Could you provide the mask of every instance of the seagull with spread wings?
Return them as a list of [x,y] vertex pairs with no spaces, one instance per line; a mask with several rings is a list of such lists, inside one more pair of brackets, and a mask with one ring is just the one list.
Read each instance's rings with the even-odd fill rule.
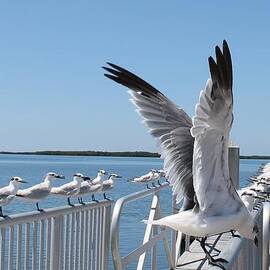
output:
[[223,41],[223,51],[216,45],[216,62],[212,57],[208,58],[211,77],[207,82],[205,89],[200,92],[199,101],[195,108],[195,115],[192,120],[185,112],[158,90],[137,76],[117,65],[108,63],[109,67],[103,67],[108,72],[105,76],[129,88],[129,93],[134,104],[153,137],[157,138],[161,149],[161,156],[164,160],[164,168],[166,176],[179,203],[184,198],[182,208],[179,213],[153,221],[155,225],[167,226],[197,238],[208,259],[209,263],[225,269],[222,263],[227,261],[221,258],[214,259],[205,247],[206,237],[228,231],[236,230],[244,237],[251,239],[256,243],[258,230],[257,225],[234,188],[229,174],[228,159],[228,147],[229,135],[233,121],[232,64],[229,48],[226,41]]

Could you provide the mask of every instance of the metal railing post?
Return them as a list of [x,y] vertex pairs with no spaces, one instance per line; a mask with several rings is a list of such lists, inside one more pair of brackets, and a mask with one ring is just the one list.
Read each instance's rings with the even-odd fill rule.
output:
[[237,190],[239,187],[239,163],[240,151],[239,147],[235,146],[230,146],[228,149],[228,157],[229,173],[234,186]]
[[63,216],[56,216],[58,217],[54,217],[53,220],[51,231],[51,252],[50,259],[51,257],[50,266],[50,270],[53,270],[60,269],[61,255],[61,235],[62,235],[61,231],[63,228]]
[[270,215],[270,204],[269,202],[265,202],[263,206],[263,230],[262,234],[263,234],[262,240],[263,238],[262,249],[262,270],[268,270],[269,268],[269,241],[270,231],[269,233],[270,227],[269,221]]

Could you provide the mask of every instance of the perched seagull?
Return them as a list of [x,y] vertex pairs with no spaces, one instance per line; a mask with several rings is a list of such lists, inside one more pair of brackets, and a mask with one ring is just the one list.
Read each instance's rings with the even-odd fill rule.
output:
[[92,195],[92,200],[98,202],[98,200],[96,200],[94,195],[100,192],[102,188],[102,182],[96,184],[92,184],[91,181],[86,181],[81,184],[80,191],[78,195],[78,200],[80,204],[84,204],[83,199],[82,201],[82,196],[88,195]]
[[65,184],[58,187],[54,187],[52,188],[50,193],[56,195],[68,197],[67,199],[68,203],[68,205],[73,206],[74,206],[70,201],[70,197],[75,197],[79,194],[81,185],[83,181],[91,180],[89,179],[91,178],[80,173],[77,173],[73,175],[73,181],[70,182]]
[[171,185],[178,202],[184,197],[183,206],[180,212],[151,222],[156,225],[167,226],[177,231],[196,237],[205,253],[210,264],[225,269],[222,263],[227,261],[221,258],[215,260],[206,249],[205,242],[208,236],[234,230],[238,231],[242,236],[254,240],[256,244],[258,229],[256,224],[248,210],[237,193],[230,178],[228,163],[228,147],[229,135],[233,121],[232,66],[230,52],[226,41],[223,41],[223,51],[216,45],[216,61],[209,56],[209,63],[211,78],[207,81],[205,89],[200,93],[199,102],[196,106],[193,120],[180,108],[171,101],[163,94],[152,86],[137,76],[119,66],[109,63],[109,67],[103,68],[111,74],[105,74],[105,76],[129,88],[132,101],[137,108],[138,112],[142,117],[151,134],[159,140],[166,176]]
[[98,184],[102,183],[103,177],[108,174],[105,170],[99,170],[95,179],[92,180],[92,184]]
[[78,199],[79,203],[84,204],[82,198],[82,196],[91,194],[92,196],[92,200],[97,202],[99,201],[95,199],[95,194],[99,192],[101,192],[100,191],[102,187],[102,183],[104,176],[108,174],[105,170],[99,170],[97,174],[96,178],[90,181],[84,181],[81,185],[80,191],[78,195],[79,195]]
[[39,206],[38,202],[43,199],[47,197],[50,193],[52,186],[52,180],[57,179],[64,179],[65,177],[61,175],[57,174],[53,172],[49,172],[45,177],[44,181],[38,184],[33,186],[26,189],[18,190],[17,194],[15,195],[29,201],[36,202],[36,207],[39,212],[43,211],[43,209],[40,209]]
[[138,177],[132,178],[134,179],[129,180],[129,182],[136,183],[146,184],[147,188],[149,189],[151,188],[147,185],[150,183],[152,183],[152,186],[154,186],[154,181],[159,180],[160,176],[159,172],[157,170],[153,169],[151,169],[148,173]]
[[9,185],[2,188],[0,188],[0,216],[2,217],[6,217],[6,215],[3,215],[2,208],[2,206],[8,205],[15,197],[16,194],[19,188],[21,183],[26,183],[28,182],[19,177],[12,177],[10,180],[10,181]]
[[103,181],[101,191],[99,191],[103,193],[104,200],[105,199],[109,200],[110,199],[106,197],[106,192],[110,190],[114,187],[114,181],[118,178],[123,178],[119,175],[115,174],[110,174],[108,180]]

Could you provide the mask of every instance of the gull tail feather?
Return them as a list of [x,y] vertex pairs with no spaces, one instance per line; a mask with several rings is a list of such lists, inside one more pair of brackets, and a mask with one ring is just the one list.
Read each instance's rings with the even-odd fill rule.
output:
[[143,223],[149,225],[147,224],[154,225],[163,225],[161,224],[160,224],[159,220],[150,220],[152,221],[144,219],[142,221]]

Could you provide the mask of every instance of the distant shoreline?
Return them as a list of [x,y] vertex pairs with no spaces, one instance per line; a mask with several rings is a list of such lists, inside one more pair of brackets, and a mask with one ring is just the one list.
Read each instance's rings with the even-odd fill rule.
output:
[[[2,151],[0,154],[8,154],[29,155],[48,155],[69,156],[89,156],[120,157],[160,157],[160,154],[151,152],[143,151],[124,151],[120,152],[98,151],[45,151],[23,152],[16,152]],[[242,155],[241,154],[240,159],[253,159],[270,160],[270,156],[250,155],[251,156]]]

